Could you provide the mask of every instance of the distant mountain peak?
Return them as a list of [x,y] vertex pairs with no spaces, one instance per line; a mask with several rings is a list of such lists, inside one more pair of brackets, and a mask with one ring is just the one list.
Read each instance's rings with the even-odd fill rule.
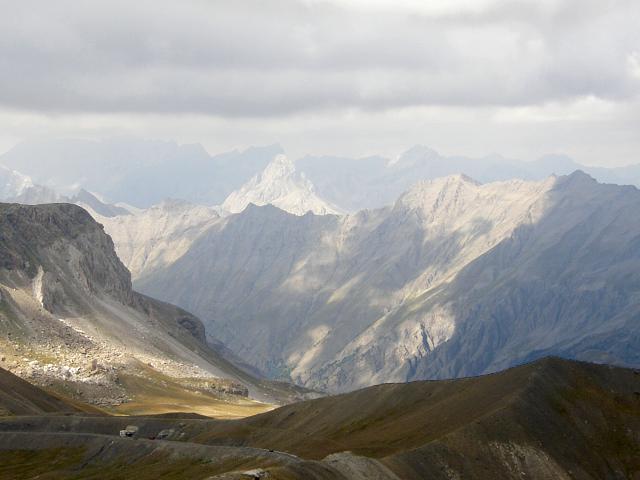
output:
[[249,204],[262,205],[270,204],[296,215],[303,215],[309,211],[319,215],[340,213],[339,209],[322,199],[316,194],[314,185],[301,173],[296,170],[295,162],[283,154],[277,154],[264,170],[252,178],[239,189],[231,193],[222,205],[223,210],[233,213],[242,212]]
[[420,163],[429,162],[434,160],[441,159],[441,155],[434,149],[423,145],[415,145],[387,164],[391,167],[414,166]]
[[576,170],[570,174],[557,177],[556,182],[555,189],[568,188],[572,188],[589,187],[594,185],[598,183],[595,179],[588,174],[581,170]]
[[12,197],[16,197],[22,194],[27,189],[34,186],[32,179],[28,176],[4,166],[0,165],[0,194],[3,198]]

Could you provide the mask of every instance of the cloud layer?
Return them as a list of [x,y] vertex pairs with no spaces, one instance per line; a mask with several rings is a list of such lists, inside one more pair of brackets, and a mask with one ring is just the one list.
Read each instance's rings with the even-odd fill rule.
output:
[[20,2],[0,1],[0,105],[9,109],[57,113],[203,114],[224,117],[280,117],[294,114],[351,109],[367,112],[421,106],[484,107],[488,106],[521,107],[593,97],[613,102],[627,102],[639,96],[640,5],[638,1],[577,0],[502,2],[388,2],[272,0],[195,0],[79,1],[61,0],[54,2],[24,0]]
[[211,152],[259,144],[281,143],[293,158],[307,153],[357,156],[377,153],[392,157],[416,143],[428,144],[445,153],[480,157],[492,151],[529,160],[548,152],[566,153],[586,164],[619,165],[640,162],[640,4],[637,0],[401,0],[81,0],[0,0],[0,152],[25,139],[60,137],[98,138],[125,135],[203,143]]

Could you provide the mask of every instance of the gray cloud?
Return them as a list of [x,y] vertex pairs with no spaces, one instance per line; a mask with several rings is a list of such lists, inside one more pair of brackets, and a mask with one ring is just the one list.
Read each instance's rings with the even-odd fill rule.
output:
[[335,2],[304,3],[298,0],[208,0],[69,1],[0,1],[0,105],[7,108],[56,113],[196,113],[226,117],[265,117],[348,108],[371,111],[417,106],[521,106],[593,96],[617,102],[635,98],[640,94],[640,80],[629,67],[633,53],[640,51],[640,4],[636,1],[575,0],[508,2],[493,2],[480,9],[435,14],[401,9],[384,11],[346,8]]

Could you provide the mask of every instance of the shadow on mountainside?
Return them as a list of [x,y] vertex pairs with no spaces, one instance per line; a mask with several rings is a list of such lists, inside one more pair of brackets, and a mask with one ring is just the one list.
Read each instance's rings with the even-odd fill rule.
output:
[[557,184],[548,194],[548,209],[538,223],[519,227],[510,237],[468,265],[434,298],[425,298],[420,308],[433,308],[434,304],[450,302],[454,306],[456,330],[451,339],[420,360],[411,373],[408,379],[457,377],[491,372],[553,354],[571,358],[622,365],[640,365],[640,248],[640,192],[636,188],[599,184],[581,171],[558,180]]

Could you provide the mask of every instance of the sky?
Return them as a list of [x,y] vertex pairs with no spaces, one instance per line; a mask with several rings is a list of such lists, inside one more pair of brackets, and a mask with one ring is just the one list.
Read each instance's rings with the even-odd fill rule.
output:
[[636,0],[185,0],[74,0],[0,0],[0,153],[21,141],[38,138],[101,138],[124,135],[202,144],[212,153],[250,146],[280,143],[294,158],[308,153],[353,156],[377,154],[393,157],[415,144],[429,145],[445,154],[480,156],[495,153],[527,160],[549,153],[566,153],[583,164],[615,166],[640,162],[640,2]]

